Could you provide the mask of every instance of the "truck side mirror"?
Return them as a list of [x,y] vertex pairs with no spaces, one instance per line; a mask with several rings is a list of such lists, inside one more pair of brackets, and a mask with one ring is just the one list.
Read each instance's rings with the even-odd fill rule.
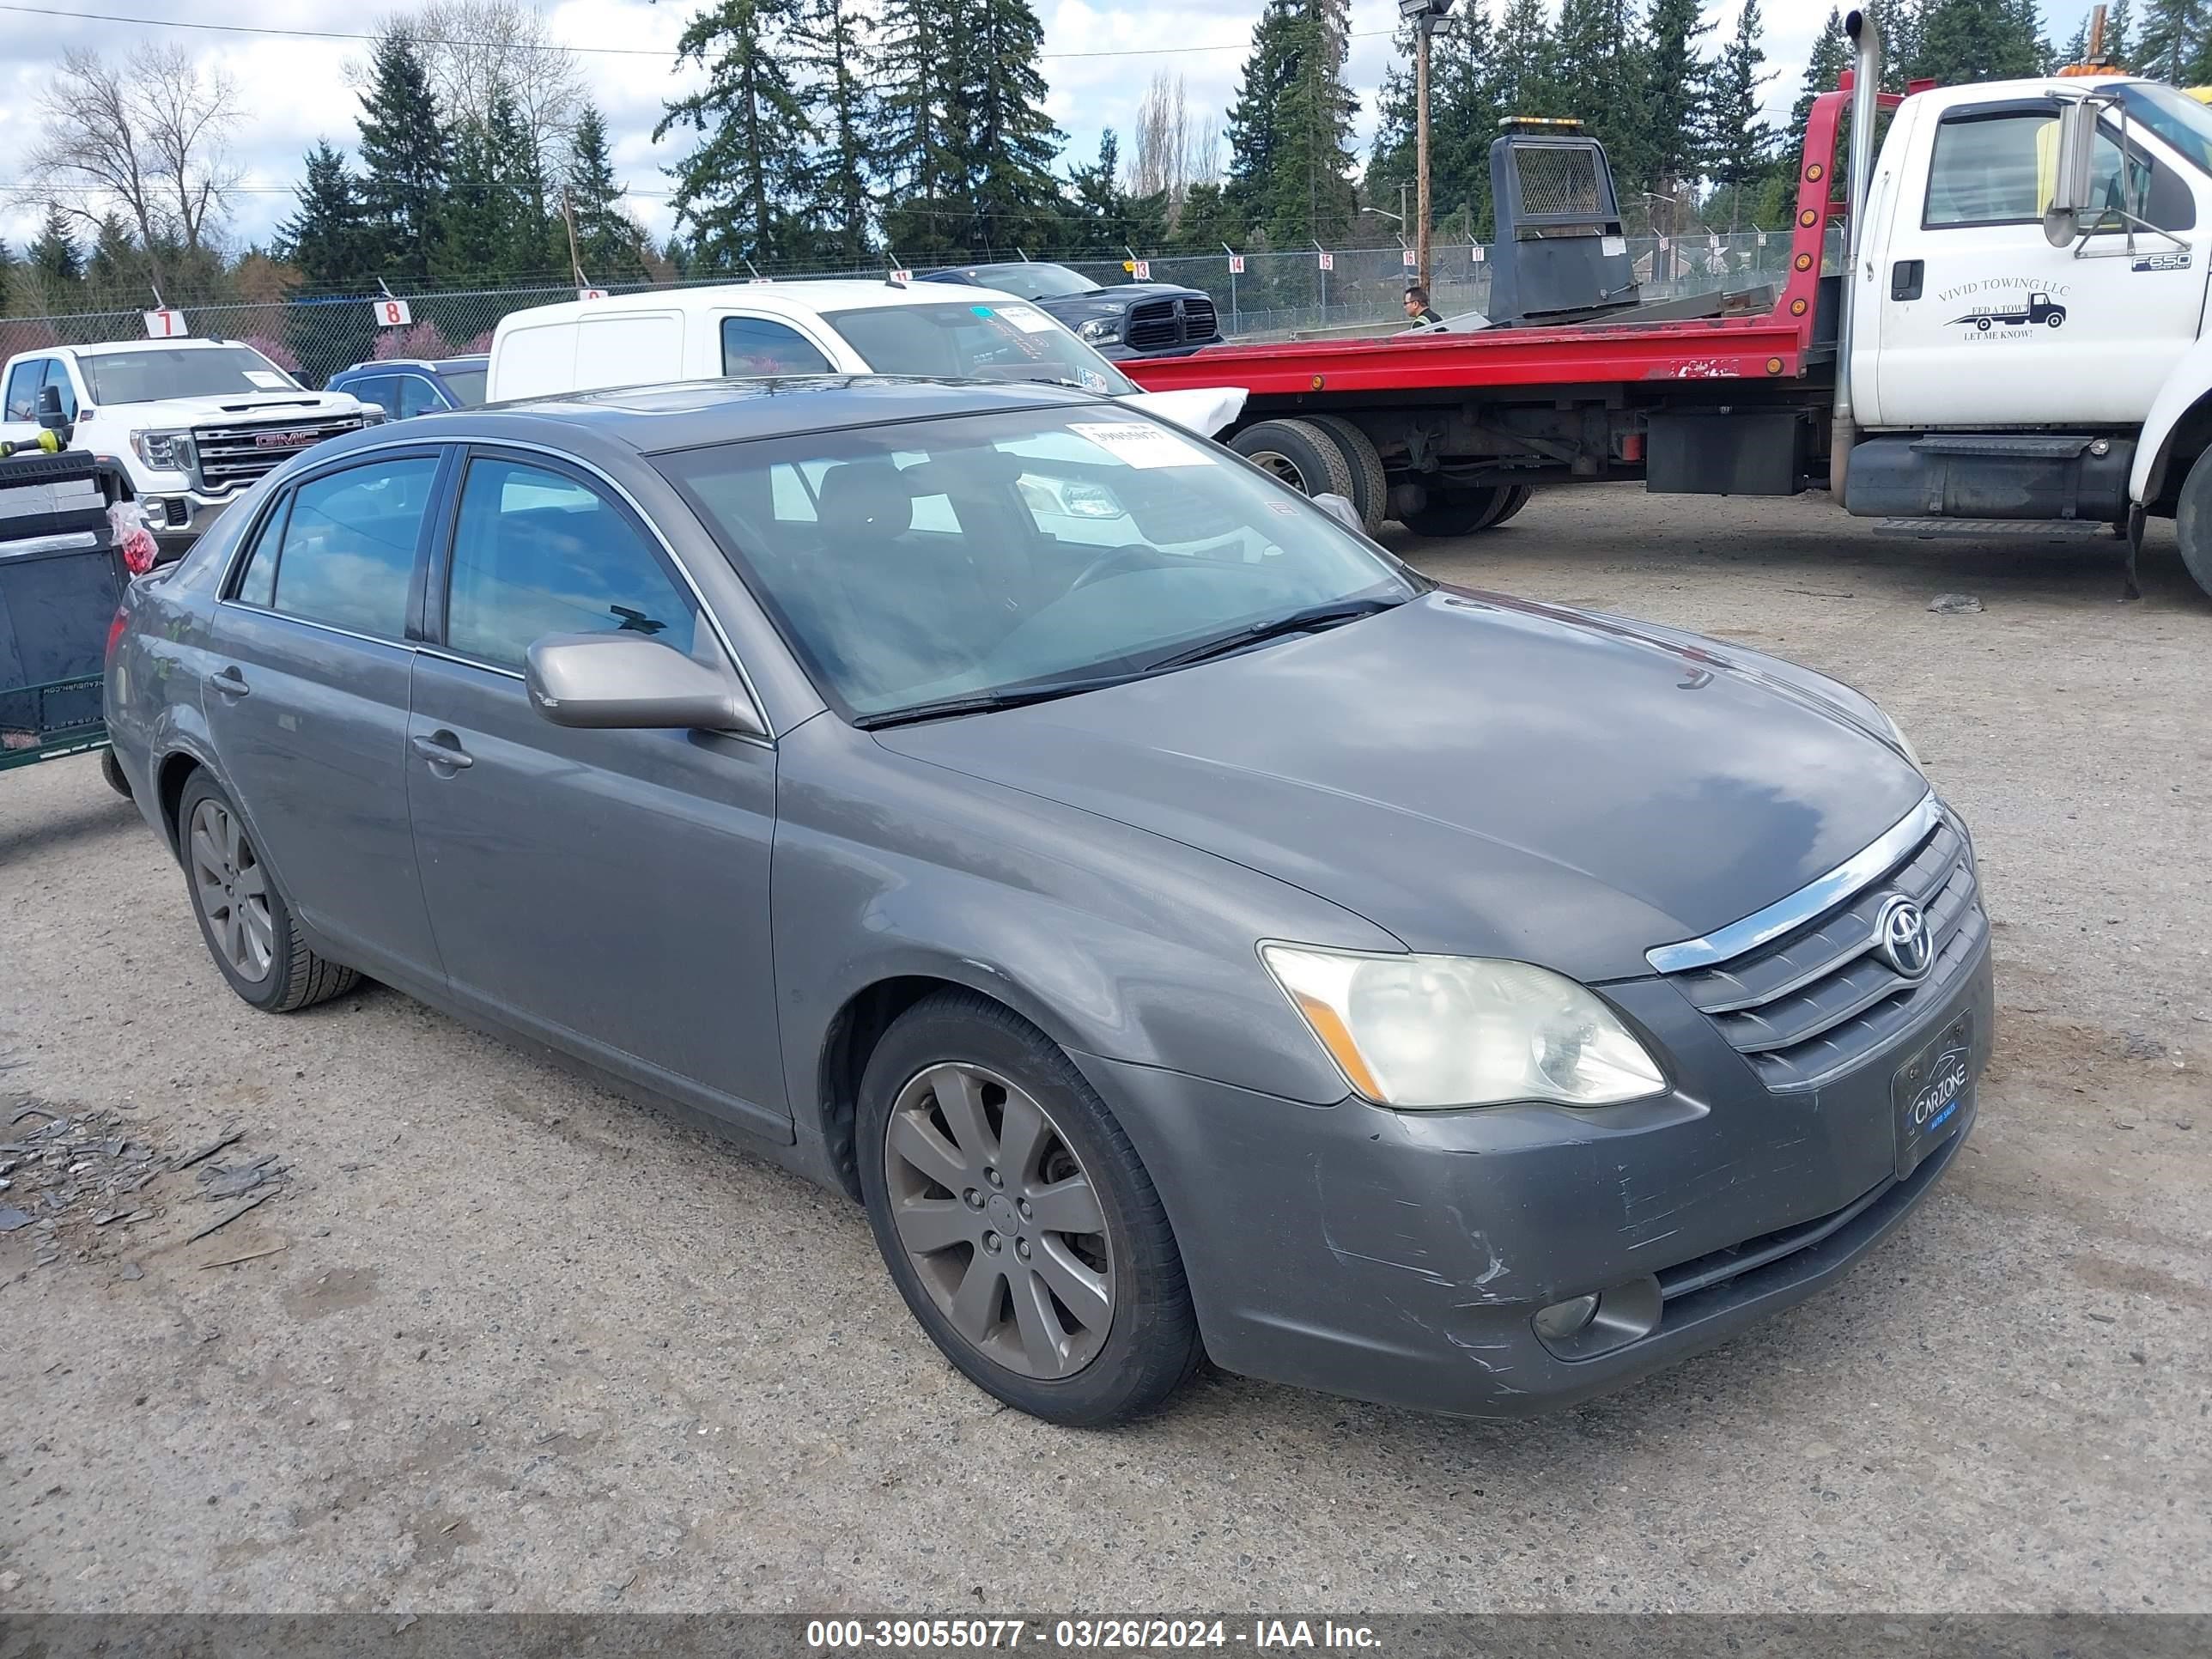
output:
[[41,386],[36,398],[36,418],[40,428],[55,433],[65,446],[72,432],[72,423],[63,410],[59,388],[52,383]]
[[2091,206],[2093,166],[2098,131],[2097,107],[2087,100],[2076,99],[2063,103],[2059,115],[2056,168],[2052,197],[2044,214],[2044,228],[2047,241],[2055,247],[2066,247],[2078,237],[2080,215]]

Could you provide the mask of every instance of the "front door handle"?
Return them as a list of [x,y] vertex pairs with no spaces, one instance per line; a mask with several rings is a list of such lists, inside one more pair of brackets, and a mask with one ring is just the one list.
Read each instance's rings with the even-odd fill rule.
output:
[[239,669],[234,665],[225,667],[210,677],[210,683],[222,696],[233,700],[250,695],[250,687]]
[[1917,259],[1895,261],[1892,268],[1891,299],[1899,301],[1916,300],[1922,297],[1925,261]]
[[434,735],[416,735],[410,738],[411,747],[434,766],[456,771],[473,766],[473,758],[460,748],[458,738],[449,732],[441,732]]

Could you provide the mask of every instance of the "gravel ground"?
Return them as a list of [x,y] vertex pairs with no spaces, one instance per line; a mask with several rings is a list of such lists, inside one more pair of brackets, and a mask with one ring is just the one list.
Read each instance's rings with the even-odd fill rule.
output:
[[[2154,535],[2141,604],[2124,605],[2109,553],[1875,540],[1814,498],[1778,502],[1673,501],[1610,487],[1543,496],[1499,532],[1407,550],[1440,575],[1664,619],[1814,664],[1881,695],[1977,830],[1996,933],[2002,1029],[1974,1140],[1913,1222],[1838,1288],[1715,1352],[1604,1401],[1524,1425],[1465,1423],[1346,1403],[1209,1372],[1161,1417],[1119,1433],[1068,1433],[1000,1409],[952,1374],[904,1313],[854,1207],[374,987],[287,1020],[251,1012],[205,962],[174,865],[86,758],[0,775],[0,1120],[18,1199],[48,1170],[81,1191],[70,1220],[0,1234],[0,1609],[595,1608],[1165,1612],[1204,1608],[2199,1609],[2212,1607],[2212,609]],[[1978,595],[1980,614],[1930,614],[1942,592]],[[235,1129],[240,1138],[183,1171],[167,1166]],[[268,1200],[205,1238],[186,1236],[257,1198]]]

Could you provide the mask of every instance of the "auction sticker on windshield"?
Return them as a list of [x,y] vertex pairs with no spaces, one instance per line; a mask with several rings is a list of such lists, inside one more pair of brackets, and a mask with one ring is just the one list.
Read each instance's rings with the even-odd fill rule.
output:
[[1148,469],[1213,465],[1212,459],[1195,446],[1160,428],[1141,422],[1074,423],[1068,429],[1133,468]]
[[1008,306],[1000,308],[999,313],[1024,332],[1034,334],[1050,331],[1058,325],[1044,313],[1026,306]]

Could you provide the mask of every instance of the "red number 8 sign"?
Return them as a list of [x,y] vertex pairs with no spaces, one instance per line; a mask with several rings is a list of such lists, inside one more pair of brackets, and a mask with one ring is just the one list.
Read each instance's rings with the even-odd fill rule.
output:
[[379,326],[390,327],[405,326],[411,324],[411,314],[408,301],[386,296],[371,302]]

